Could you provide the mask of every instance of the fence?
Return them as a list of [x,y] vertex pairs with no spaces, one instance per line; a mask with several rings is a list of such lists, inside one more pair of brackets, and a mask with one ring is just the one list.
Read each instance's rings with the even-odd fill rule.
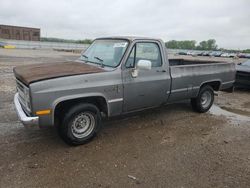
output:
[[13,45],[14,46],[17,48],[28,49],[53,49],[70,50],[81,50],[85,49],[90,45],[84,44],[69,43],[53,42],[49,42],[31,41],[13,40],[4,39],[0,39],[0,42],[3,42],[9,45]]

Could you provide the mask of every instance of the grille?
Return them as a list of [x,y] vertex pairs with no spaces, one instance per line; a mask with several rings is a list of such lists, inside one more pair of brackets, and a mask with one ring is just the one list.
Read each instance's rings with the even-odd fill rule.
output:
[[17,79],[16,81],[17,87],[17,91],[19,95],[19,100],[21,104],[26,112],[30,112],[29,101],[29,88],[27,87],[19,81]]

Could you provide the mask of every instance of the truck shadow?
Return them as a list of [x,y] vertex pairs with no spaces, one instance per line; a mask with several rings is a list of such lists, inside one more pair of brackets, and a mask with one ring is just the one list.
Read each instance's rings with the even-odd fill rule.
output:
[[249,92],[250,94],[250,86],[247,87],[247,86],[242,87],[244,86],[236,86],[235,89],[235,91],[244,92]]
[[127,124],[128,124],[134,121],[137,123],[141,124],[142,129],[146,120],[148,122],[156,121],[154,122],[159,122],[163,120],[163,119],[168,120],[175,118],[173,119],[182,119],[185,115],[189,114],[190,116],[190,113],[194,115],[198,113],[193,112],[189,100],[184,100],[186,101],[182,101],[155,108],[147,109],[142,111],[134,112],[128,114],[110,118],[108,119],[104,119],[103,122],[103,129],[107,128],[109,129],[110,128],[119,126],[124,125],[125,128]]
[[[181,102],[160,107],[146,110],[140,112],[136,112],[108,119],[103,119],[103,127],[98,135],[97,140],[106,138],[102,136],[108,131],[111,135],[113,128],[115,133],[118,127],[121,131],[125,131],[126,128],[132,124],[140,125],[141,129],[148,126],[145,125],[145,121],[150,123],[157,124],[161,124],[161,121],[171,119],[173,118],[178,119],[185,118],[186,115],[190,116],[190,111],[194,115],[197,113],[192,112],[192,109],[188,101],[183,101]],[[27,143],[32,144],[28,147],[31,147],[33,144],[36,148],[39,145],[48,145],[52,148],[57,147],[68,148],[69,146],[64,143],[58,135],[56,128],[52,127],[40,129],[27,129],[23,128],[19,129],[17,133],[10,136],[14,136],[17,134],[19,138],[12,144],[18,144]],[[93,139],[94,142],[96,139]]]
[[[78,148],[93,148],[101,143],[106,144],[110,142],[115,142],[116,139],[121,140],[124,135],[131,134],[135,130],[139,129],[143,131],[150,131],[153,126],[158,130],[161,131],[163,124],[168,130],[168,122],[172,122],[187,118],[188,117],[198,115],[194,112],[192,112],[191,106],[188,101],[183,101],[181,102],[143,111],[129,114],[121,116],[108,119],[104,119],[103,123],[103,127],[99,134],[92,141],[87,144],[77,147]],[[8,143],[8,148],[22,148],[22,151],[20,155],[29,155],[31,150],[36,153],[45,152],[51,152],[54,150],[59,150],[61,152],[65,151],[66,152],[70,151],[74,148],[64,143],[62,139],[58,136],[56,128],[53,127],[41,129],[29,129],[23,128],[19,122],[20,126],[16,131],[10,134],[6,135],[0,137],[0,148],[4,150],[6,145],[5,143]]]

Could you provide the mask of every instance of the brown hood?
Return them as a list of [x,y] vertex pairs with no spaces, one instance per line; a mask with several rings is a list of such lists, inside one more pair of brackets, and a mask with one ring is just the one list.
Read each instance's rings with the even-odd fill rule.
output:
[[16,78],[23,82],[24,84],[28,85],[31,83],[39,81],[48,79],[74,75],[85,74],[93,73],[104,72],[104,70],[98,67],[91,65],[83,63],[77,62],[63,62],[59,63],[46,63],[29,65],[19,66],[14,68],[13,70]]

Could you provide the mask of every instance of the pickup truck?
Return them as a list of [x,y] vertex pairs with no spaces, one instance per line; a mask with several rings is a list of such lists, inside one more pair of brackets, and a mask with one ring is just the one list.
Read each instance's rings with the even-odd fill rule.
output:
[[232,87],[235,80],[235,64],[226,62],[217,62],[179,59],[168,59],[167,51],[164,42],[159,39],[136,37],[111,37],[109,38],[98,38],[85,50],[77,60],[69,62],[46,63],[20,66],[14,68],[14,72],[17,85],[17,92],[14,98],[14,102],[19,118],[24,125],[42,127],[54,125],[57,129],[60,136],[67,144],[77,145],[85,143],[95,136],[98,131],[100,130],[102,119],[160,106],[177,101],[187,99],[191,99],[191,105],[194,110],[201,113],[207,112],[213,104],[214,98],[214,91],[225,90]]

